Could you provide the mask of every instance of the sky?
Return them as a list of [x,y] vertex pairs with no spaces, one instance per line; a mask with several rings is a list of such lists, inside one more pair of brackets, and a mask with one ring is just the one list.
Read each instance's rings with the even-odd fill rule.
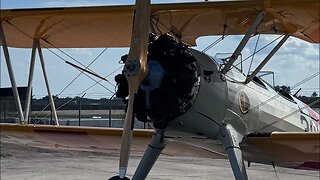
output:
[[[319,44],[313,44],[291,37],[280,49],[263,69],[266,71],[273,71],[275,74],[275,84],[296,87],[291,91],[294,92],[301,88],[300,95],[311,95],[315,90],[319,95],[319,75],[307,82],[299,86],[296,86],[299,82],[318,72],[320,67],[319,52]],[[101,76],[105,76],[118,69],[115,73],[108,76],[109,83],[101,81],[102,86],[97,85],[86,91],[86,89],[96,83],[83,74],[62,93],[59,97],[65,97],[82,96],[85,92],[87,98],[109,98],[115,90],[113,77],[121,71],[122,64],[118,63],[122,55],[128,53],[128,48],[109,48],[89,67]],[[31,1],[13,0],[1,0],[1,9],[24,8],[57,7],[84,6],[114,5],[133,4],[135,0],[123,0],[119,1],[111,0],[71,0],[67,1],[59,0],[35,0]],[[54,95],[60,94],[65,87],[79,74],[79,71],[68,65],[50,51],[43,49],[47,72],[51,90]],[[18,86],[27,86],[31,53],[31,49],[25,49],[9,48],[10,55],[12,62],[17,83]],[[86,65],[90,63],[103,49],[96,49],[76,48],[74,49],[63,49],[61,50]],[[232,53],[241,40],[242,36],[228,36],[226,39],[205,53],[214,56],[218,53]],[[37,56],[34,75],[33,92],[35,98],[40,98],[47,95],[46,89],[38,57]],[[0,62],[0,87],[11,87],[3,52],[1,47]],[[197,39],[197,45],[195,49],[202,50],[214,41],[220,37],[212,36],[202,37]],[[241,54],[244,59],[253,53],[258,36],[251,38],[251,39]],[[253,67],[256,67],[272,48],[276,44],[256,54],[253,63]],[[257,50],[278,37],[274,35],[261,35],[257,48]],[[152,3],[183,2],[193,2],[198,0],[153,0]],[[66,60],[73,62],[70,58],[56,49],[51,50]],[[251,58],[243,64],[245,72],[247,72]],[[271,77],[266,79],[271,82]],[[99,79],[93,77],[97,82]]]

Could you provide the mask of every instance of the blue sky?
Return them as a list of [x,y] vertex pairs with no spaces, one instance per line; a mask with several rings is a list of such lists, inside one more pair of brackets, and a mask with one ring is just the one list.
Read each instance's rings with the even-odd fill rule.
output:
[[[290,38],[271,60],[263,70],[275,71],[275,84],[294,86],[297,83],[311,75],[319,71],[319,45],[315,44],[311,44],[295,38]],[[110,1],[101,0],[96,1],[82,0],[72,0],[68,1],[58,0],[49,0],[45,1],[41,0],[28,1],[16,0],[1,0],[1,9],[50,7],[73,6],[110,5],[125,4],[133,4],[134,0]],[[60,93],[62,89],[78,75],[79,71],[67,65],[56,56],[44,49],[44,53],[52,94],[56,94]],[[103,77],[123,65],[117,63],[121,56],[128,52],[128,48],[113,48],[107,50],[97,61],[89,67]],[[31,49],[20,49],[10,48],[10,53],[18,86],[26,86],[28,77],[29,64],[31,53]],[[98,55],[104,49],[62,49],[67,53],[81,62],[86,65]],[[82,74],[68,89],[63,92],[62,97],[79,95],[87,88],[96,82]],[[208,54],[213,56],[217,53],[232,53],[241,39],[241,36],[229,36],[222,42],[207,52]],[[34,77],[34,83],[33,94],[38,98],[46,95],[46,90],[38,58],[36,60],[36,67]],[[308,95],[315,91],[319,92],[319,75],[317,77],[298,87],[296,90],[301,87],[301,94]],[[111,93],[105,88],[98,84],[86,92],[86,97],[95,98],[110,97]],[[0,87],[7,87],[11,86],[1,47],[1,68]],[[197,47],[194,48],[201,50],[219,37],[202,37],[197,40]],[[254,36],[242,53],[244,58],[252,54],[256,40]],[[265,36],[260,37],[258,48],[263,46],[278,36]],[[256,62],[261,61],[271,49],[258,53],[255,57]],[[114,92],[114,87],[105,82],[101,83],[110,90]],[[67,57],[57,50],[52,50],[62,56],[67,60],[72,61]],[[172,1],[154,0],[152,3],[174,2]],[[114,85],[113,77],[117,74],[113,74],[108,78]],[[197,0],[181,0],[176,2],[191,2]],[[249,60],[244,66],[248,67]],[[253,63],[254,67],[258,63]],[[119,69],[117,73],[122,72]]]

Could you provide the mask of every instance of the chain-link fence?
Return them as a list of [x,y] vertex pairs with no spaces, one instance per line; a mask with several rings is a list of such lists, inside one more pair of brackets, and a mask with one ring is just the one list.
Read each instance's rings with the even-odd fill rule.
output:
[[[13,95],[12,88],[0,88],[0,123],[18,123],[20,122],[18,112],[16,105],[14,96]],[[26,96],[27,87],[18,87],[18,92],[22,107],[24,107]]]

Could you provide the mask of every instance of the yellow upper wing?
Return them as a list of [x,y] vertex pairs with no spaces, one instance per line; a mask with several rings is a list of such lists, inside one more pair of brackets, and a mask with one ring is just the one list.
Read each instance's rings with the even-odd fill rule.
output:
[[[256,1],[248,0],[246,1],[206,2],[196,3],[160,4],[152,5],[152,18],[153,30],[157,33],[171,32],[189,45],[195,45],[195,39],[201,36],[229,34],[233,35],[244,34],[250,26],[258,13],[262,10],[266,12],[266,16],[257,29],[257,33],[268,34],[289,34],[309,42],[320,43],[319,32],[319,0],[307,0],[303,1],[293,0],[260,0]],[[7,41],[9,47],[29,48],[32,47],[32,38],[42,39],[42,45],[49,47],[81,48],[112,47],[128,47],[130,43],[134,6],[127,6],[87,7],[63,8],[35,9],[9,10],[1,10],[1,21],[3,25]]]

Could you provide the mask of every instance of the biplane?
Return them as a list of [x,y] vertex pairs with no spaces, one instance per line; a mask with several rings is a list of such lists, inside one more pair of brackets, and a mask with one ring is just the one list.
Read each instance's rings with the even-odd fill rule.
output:
[[[1,41],[20,118],[23,125],[28,117],[35,55],[37,48],[43,65],[41,47],[52,48],[87,48],[110,47],[130,47],[128,55],[123,56],[124,68],[121,74],[115,79],[119,85],[117,95],[127,101],[127,108],[121,143],[119,174],[109,179],[127,179],[126,174],[132,141],[134,117],[141,121],[150,121],[154,129],[152,137],[132,179],[145,179],[170,138],[182,138],[197,139],[198,143],[207,139],[220,140],[230,163],[236,180],[248,179],[244,161],[261,163],[276,166],[315,169],[320,168],[319,114],[290,94],[276,91],[272,86],[257,76],[259,72],[290,36],[312,43],[320,43],[319,32],[319,1],[315,0],[298,1],[294,0],[221,1],[192,3],[151,4],[149,0],[137,0],[135,5],[92,7],[49,8],[10,10],[1,10]],[[274,34],[284,36],[259,65],[247,77],[234,64],[250,38],[259,34]],[[16,86],[9,56],[8,47],[23,48],[32,48],[32,54],[25,115],[23,113]],[[231,56],[224,58],[212,57],[202,52],[189,48],[195,45],[198,37],[207,35],[243,35],[242,39]],[[51,96],[49,87],[47,85],[52,108],[54,111],[54,102]],[[57,129],[59,122],[55,114]]]

